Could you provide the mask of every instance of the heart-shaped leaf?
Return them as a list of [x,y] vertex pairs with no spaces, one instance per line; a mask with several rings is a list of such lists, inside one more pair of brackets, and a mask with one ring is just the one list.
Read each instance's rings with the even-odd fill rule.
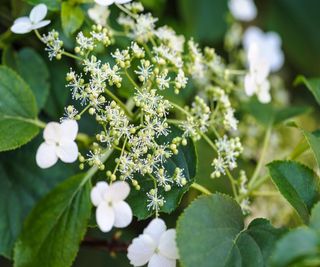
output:
[[225,195],[217,194],[209,196],[201,197],[193,202],[184,212],[179,219],[177,227],[177,244],[179,249],[180,257],[183,266],[188,267],[198,266],[199,267],[227,267],[235,266],[258,267],[265,267],[276,240],[284,233],[284,229],[275,229],[266,219],[257,219],[251,222],[247,229],[244,229],[244,218],[240,206],[232,198]]

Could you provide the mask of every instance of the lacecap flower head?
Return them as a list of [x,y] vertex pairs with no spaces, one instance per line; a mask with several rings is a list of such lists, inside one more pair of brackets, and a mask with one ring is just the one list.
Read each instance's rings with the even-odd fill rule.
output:
[[44,4],[40,4],[36,6],[31,10],[29,17],[25,16],[26,17],[21,17],[15,20],[13,26],[11,27],[11,31],[17,34],[21,34],[28,33],[34,30],[47,26],[50,22],[50,20],[44,20],[47,14],[47,6]]

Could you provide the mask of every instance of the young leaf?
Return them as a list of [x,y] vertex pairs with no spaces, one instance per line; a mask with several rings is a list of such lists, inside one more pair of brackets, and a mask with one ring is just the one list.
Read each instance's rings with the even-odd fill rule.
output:
[[[181,187],[175,184],[170,185],[172,186],[170,191],[166,192],[162,189],[157,193],[165,198],[165,202],[160,212],[171,213],[179,204],[182,197],[188,190],[190,185],[193,183],[196,172],[197,157],[194,145],[191,139],[188,139],[188,143],[187,146],[180,145],[178,155],[174,155],[165,162],[164,167],[171,178],[174,172],[177,167],[183,170],[184,175],[187,180],[187,184]],[[133,210],[134,215],[140,220],[150,217],[155,212],[152,210],[147,208],[148,202],[147,194],[154,186],[154,181],[150,176],[146,175],[144,176],[139,176],[135,178],[139,183],[142,188],[138,191],[133,189],[128,197],[128,201]],[[159,138],[159,144],[169,143],[174,137],[181,136],[182,132],[178,128],[171,126],[171,133],[167,136],[163,138]]]
[[61,267],[70,267],[75,259],[81,241],[85,234],[91,210],[90,197],[90,190],[91,186],[89,182],[82,184],[84,178],[82,174],[70,178],[61,184],[38,203],[26,220],[21,234],[16,244],[14,252],[15,267]]
[[46,101],[49,94],[49,72],[46,64],[40,55],[36,51],[31,48],[23,48],[16,54],[10,46],[9,48],[5,49],[3,53],[3,64],[11,68],[17,72],[26,82],[34,93],[39,110],[43,107]]
[[64,33],[68,36],[72,34],[80,28],[83,23],[84,19],[84,14],[82,10],[79,6],[75,6],[72,4],[68,2],[64,2],[62,3],[61,12],[61,16],[62,26]]
[[1,97],[0,106],[0,152],[17,148],[29,142],[32,138],[36,136],[39,130],[36,122],[37,108],[35,98],[27,84],[12,70],[4,66],[0,66],[0,93]]
[[301,75],[299,75],[295,80],[294,84],[297,85],[304,84],[310,91],[314,96],[319,105],[320,105],[320,78],[316,78],[308,79],[305,77]]
[[177,243],[181,259],[183,266],[188,267],[198,266],[199,267],[224,267],[231,266],[264,267],[274,246],[276,240],[284,233],[284,229],[276,229],[270,225],[269,221],[262,219],[257,219],[251,222],[247,229],[244,229],[243,215],[240,207],[232,198],[225,195],[216,194],[199,198],[191,204],[179,218],[177,228]]
[[281,193],[296,210],[306,224],[309,220],[309,213],[314,204],[319,200],[320,193],[319,188],[319,179],[313,171],[307,167],[297,162],[291,161],[275,161],[267,165],[269,169],[270,174],[273,181],[276,185]]
[[45,195],[67,176],[72,175],[75,170],[71,164],[67,165],[60,162],[50,169],[45,170],[41,169],[36,165],[35,158],[36,151],[40,142],[32,142],[18,150],[8,152],[0,154],[0,215],[0,254],[8,258],[12,257],[13,246],[21,230],[23,221],[37,201]]

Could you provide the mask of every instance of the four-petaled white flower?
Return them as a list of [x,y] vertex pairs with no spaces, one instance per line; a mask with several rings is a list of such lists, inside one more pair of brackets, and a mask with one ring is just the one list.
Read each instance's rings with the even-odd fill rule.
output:
[[40,4],[36,6],[31,10],[29,17],[25,16],[26,17],[21,17],[15,20],[13,26],[11,27],[11,31],[17,34],[24,34],[43,27],[48,25],[50,22],[50,20],[44,20],[47,14],[47,6],[44,4]]
[[280,70],[284,63],[284,56],[283,52],[281,48],[281,42],[282,44],[281,38],[277,33],[273,32],[269,32],[265,33],[257,27],[252,26],[247,29],[244,34],[243,39],[243,45],[246,52],[248,53],[250,47],[253,43],[257,46],[259,55],[258,56],[264,59],[269,64],[270,70],[274,72]]
[[108,17],[109,17],[110,13],[110,11],[108,7],[107,6],[103,6],[96,4],[92,7],[93,8],[88,9],[88,14],[91,19],[97,24],[101,25],[102,26],[106,26]]
[[124,201],[130,193],[130,188],[127,182],[121,181],[117,181],[109,185],[105,182],[98,182],[91,192],[91,200],[93,205],[97,207],[96,212],[96,220],[99,227],[102,232],[109,232],[113,226],[119,228],[123,228],[127,226],[131,223],[132,219],[132,211],[129,205]]
[[257,13],[257,9],[253,0],[230,0],[228,4],[229,6],[229,8],[234,18],[241,21],[250,21],[254,19],[256,17]]
[[123,4],[131,2],[133,0],[95,0],[96,3],[103,6],[107,6],[111,5],[115,3],[116,4]]
[[64,120],[61,124],[54,122],[48,123],[44,130],[43,136],[45,141],[39,147],[36,154],[36,161],[38,166],[42,168],[48,168],[52,166],[57,162],[58,158],[62,161],[66,163],[71,163],[77,160],[78,154],[78,149],[77,145],[74,141],[77,135],[78,131],[78,125],[76,121],[72,120]]
[[176,267],[176,260],[179,258],[178,251],[176,244],[176,229],[171,229],[167,230],[164,222],[162,219],[156,218],[150,222],[141,235],[134,239],[128,248],[128,253],[127,255],[129,259],[131,264],[135,266],[142,266],[148,263],[148,267]]
[[269,74],[270,70],[269,63],[264,57],[260,57],[259,49],[256,44],[252,44],[249,49],[247,57],[248,57],[249,69],[249,73],[245,77],[244,83],[245,91],[248,96],[253,96],[251,95],[256,94],[260,102],[264,103],[268,103],[271,99],[270,92],[270,84],[267,78]]

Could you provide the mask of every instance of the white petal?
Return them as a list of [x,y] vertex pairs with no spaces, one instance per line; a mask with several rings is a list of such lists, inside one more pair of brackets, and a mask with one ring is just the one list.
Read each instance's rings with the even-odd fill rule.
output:
[[53,142],[59,142],[60,138],[60,124],[56,122],[51,122],[46,125],[46,126],[43,133],[43,136],[46,141]]
[[163,233],[160,239],[159,246],[158,246],[160,254],[170,259],[175,260],[179,258],[178,251],[176,243],[176,230],[174,229],[170,229]]
[[45,169],[43,168],[48,168],[52,166],[57,162],[58,158],[56,154],[55,147],[54,145],[50,145],[44,142],[39,146],[39,147],[36,154],[36,162],[39,167]]
[[132,211],[130,207],[127,203],[123,201],[118,201],[120,202],[113,203],[113,207],[115,214],[115,219],[114,226],[119,228],[123,228],[128,226],[131,223],[133,215],[132,216]]
[[97,208],[96,211],[96,220],[99,227],[102,232],[109,232],[112,228],[114,224],[115,216],[113,208],[110,206],[105,202],[101,202]]
[[47,6],[44,4],[39,4],[33,8],[30,13],[29,17],[32,23],[36,24],[40,22],[40,21],[44,19],[47,13]]
[[156,218],[151,221],[148,226],[144,229],[143,233],[146,234],[150,235],[153,239],[155,241],[156,245],[158,245],[160,240],[161,235],[166,231],[166,227],[165,223],[162,219]]
[[110,197],[114,202],[119,201],[126,199],[130,192],[130,187],[128,183],[124,181],[116,181],[110,185],[110,190],[108,193],[112,195]]
[[103,6],[107,6],[111,5],[116,1],[112,0],[95,0],[96,3]]
[[60,130],[61,138],[64,139],[75,140],[78,132],[78,123],[74,120],[66,120],[62,122],[60,126]]
[[146,264],[151,258],[156,248],[155,244],[150,236],[142,234],[138,237],[133,239],[132,243],[130,244],[128,248],[128,252],[127,256],[130,261],[131,264],[135,266],[142,266]]
[[21,17],[21,18],[16,19],[13,25],[12,24],[11,30],[12,32],[18,34],[22,34],[27,33],[32,31],[32,26],[30,21],[29,18],[25,17]]
[[259,28],[254,26],[250,26],[252,27],[247,28],[243,36],[243,46],[247,52],[252,43],[256,43],[258,46],[262,43],[264,42],[264,35],[263,31]]
[[103,196],[104,196],[106,190],[107,190],[109,186],[106,182],[100,181],[102,182],[99,182],[92,188],[90,196],[91,198],[91,200],[94,206],[98,206],[103,200]]
[[38,22],[40,23],[34,24],[33,23],[32,29],[34,30],[47,26],[49,24],[50,24],[51,21],[49,20],[46,20],[42,21]]
[[176,260],[169,259],[159,254],[154,254],[151,258],[149,262],[148,267],[175,267],[176,265]]
[[133,0],[115,0],[115,3],[119,4],[123,4],[131,2]]
[[251,96],[255,93],[256,89],[256,85],[253,77],[251,76],[253,75],[248,74],[245,76],[244,83],[245,92],[247,96]]
[[76,161],[78,157],[78,149],[77,145],[74,141],[64,140],[60,142],[58,147],[56,149],[57,156],[64,162],[67,163],[72,163]]
[[237,19],[243,21],[248,21],[252,20],[256,17],[257,13],[257,9],[253,1],[251,0],[232,0],[230,1],[229,2],[229,8],[233,16]]

